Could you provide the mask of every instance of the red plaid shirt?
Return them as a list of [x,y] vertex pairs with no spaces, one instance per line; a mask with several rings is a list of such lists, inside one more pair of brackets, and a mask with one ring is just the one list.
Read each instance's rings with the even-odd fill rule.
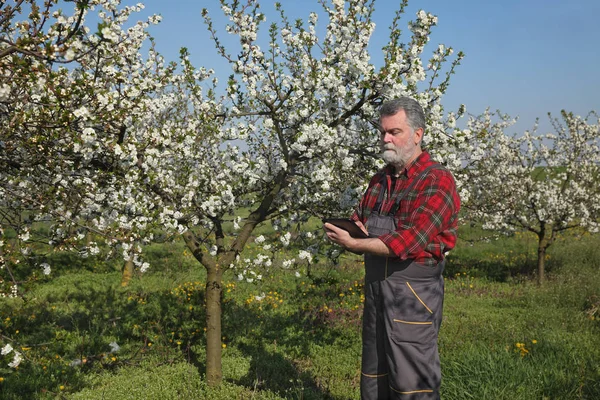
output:
[[[454,179],[446,168],[430,170],[424,178],[400,201],[400,206],[395,214],[397,230],[379,237],[400,260],[413,259],[419,263],[432,266],[444,259],[444,254],[455,246],[457,235],[457,225],[460,202]],[[352,216],[352,220],[359,220],[364,224],[372,212],[381,191],[385,191],[380,213],[384,215],[390,212],[398,195],[426,168],[434,163],[428,152],[423,151],[413,163],[406,168],[398,178],[394,178],[392,167],[388,166],[377,173],[371,180],[368,188]]]

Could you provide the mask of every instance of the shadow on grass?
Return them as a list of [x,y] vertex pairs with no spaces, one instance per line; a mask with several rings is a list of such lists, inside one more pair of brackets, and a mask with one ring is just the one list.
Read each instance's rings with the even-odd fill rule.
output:
[[[15,372],[3,367],[1,373],[5,378],[0,391],[0,397],[8,399],[50,397],[61,392],[60,386],[67,386],[69,391],[76,392],[88,385],[85,374],[100,373],[138,364],[147,359],[156,360],[157,365],[185,360],[192,363],[203,375],[206,367],[205,355],[193,352],[194,347],[204,348],[205,334],[204,284],[200,282],[182,284],[172,289],[154,289],[135,284],[127,288],[119,287],[120,277],[118,273],[104,275],[82,272],[62,276],[52,282],[53,287],[35,294],[0,310],[0,318],[6,322],[1,332],[5,337],[14,339],[13,347],[21,346],[32,348],[25,354],[27,358]],[[262,312],[230,300],[224,303],[223,334],[231,338],[231,345],[249,360],[250,366],[246,376],[226,379],[249,390],[261,389],[276,393],[285,398],[326,399],[336,398],[318,384],[305,369],[300,368],[296,361],[309,359],[313,344],[329,345],[343,333],[330,329],[321,329],[299,311],[285,316],[274,312]],[[111,342],[115,342],[121,347],[117,352],[111,351]],[[286,355],[287,349],[292,349],[293,355]],[[9,334],[18,331],[18,336]]]
[[[117,369],[124,366],[139,364],[142,360],[151,356],[157,359],[157,363],[169,363],[182,358],[181,351],[176,343],[182,337],[197,339],[204,325],[204,307],[189,307],[193,304],[203,303],[203,294],[191,288],[179,292],[167,291],[148,292],[141,288],[120,288],[120,274],[102,275],[83,272],[79,274],[65,275],[52,282],[52,289],[30,294],[22,301],[4,302],[0,314],[3,325],[0,331],[6,340],[10,341],[15,349],[21,348],[25,359],[16,371],[0,367],[0,375],[4,378],[0,398],[38,398],[44,394],[59,393],[61,385],[74,392],[85,386],[85,373]],[[112,341],[120,346],[120,350],[113,350]]]
[[331,393],[326,384],[327,378],[316,380],[308,367],[315,347],[330,346],[347,335],[347,330],[334,328],[325,325],[312,314],[301,311],[289,313],[264,313],[257,309],[240,306],[234,303],[228,303],[225,307],[224,335],[233,337],[236,347],[250,362],[250,367],[245,375],[232,381],[239,385],[273,392],[284,398],[321,399],[347,399]]
[[[465,272],[471,276],[479,278],[483,278],[495,282],[505,282],[513,278],[518,277],[531,278],[536,271],[537,265],[535,259],[522,256],[512,259],[503,254],[501,255],[489,255],[485,257],[473,257],[450,254],[447,258],[447,263],[445,267],[444,275],[449,278],[453,278],[457,274]],[[547,271],[551,270],[553,266],[552,262],[547,264]]]

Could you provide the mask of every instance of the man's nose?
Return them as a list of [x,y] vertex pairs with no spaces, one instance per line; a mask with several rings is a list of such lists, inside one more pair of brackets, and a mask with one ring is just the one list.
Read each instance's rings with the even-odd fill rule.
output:
[[388,143],[392,142],[392,135],[386,132],[382,134],[382,139],[383,143]]

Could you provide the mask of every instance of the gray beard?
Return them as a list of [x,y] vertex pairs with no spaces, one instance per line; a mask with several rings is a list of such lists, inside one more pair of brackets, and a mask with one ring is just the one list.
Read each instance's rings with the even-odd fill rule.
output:
[[383,160],[388,164],[394,166],[398,170],[402,169],[407,163],[410,156],[401,151],[402,152],[392,151],[385,151],[385,148],[381,155]]

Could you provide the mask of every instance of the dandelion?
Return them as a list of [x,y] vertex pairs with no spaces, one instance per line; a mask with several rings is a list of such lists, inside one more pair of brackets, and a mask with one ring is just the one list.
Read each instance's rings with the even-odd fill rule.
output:
[[516,348],[516,351],[520,353],[521,357],[525,357],[529,352],[528,348],[527,350],[524,343],[519,343],[519,342],[515,344]]

